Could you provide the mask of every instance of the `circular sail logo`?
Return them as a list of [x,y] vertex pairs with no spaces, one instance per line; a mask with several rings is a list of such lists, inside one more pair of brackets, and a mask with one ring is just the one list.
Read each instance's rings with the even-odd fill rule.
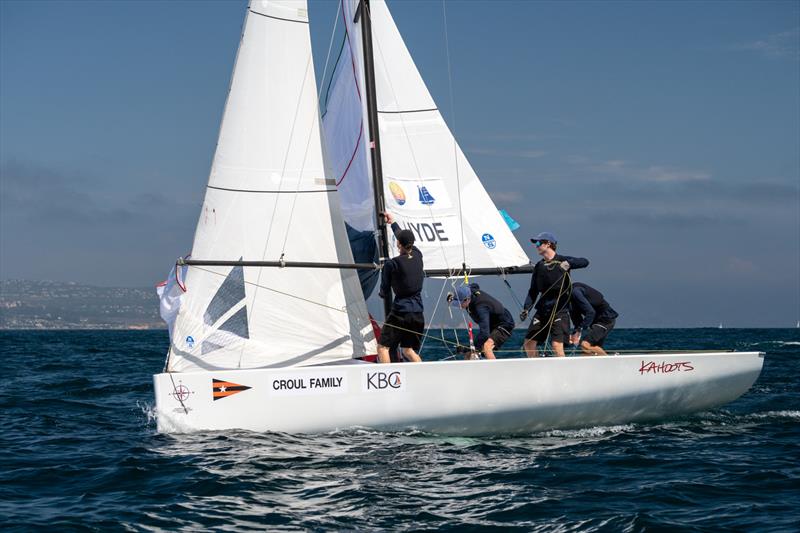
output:
[[484,245],[485,246],[489,249],[494,249],[496,246],[496,242],[492,235],[488,233],[486,233],[482,235],[482,241]]
[[400,185],[393,181],[389,183],[389,189],[394,199],[398,204],[402,206],[406,203],[406,196],[404,191]]

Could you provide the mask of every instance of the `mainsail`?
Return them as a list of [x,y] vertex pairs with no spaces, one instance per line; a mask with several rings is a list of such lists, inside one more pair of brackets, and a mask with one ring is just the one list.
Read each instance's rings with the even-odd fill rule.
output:
[[[273,260],[331,262],[352,262],[334,181],[324,173],[317,96],[305,0],[253,0],[249,5],[205,197],[192,248],[192,258],[220,260]],[[299,268],[271,268],[192,266],[188,271],[170,350],[169,371],[250,368],[310,365],[362,356],[375,350],[374,337],[355,271],[323,268],[312,272]]]
[[[369,4],[372,27],[378,115],[386,208],[394,214],[400,225],[413,231],[417,239],[416,245],[424,252],[426,269],[459,270],[464,263],[468,269],[512,267],[529,264],[529,259],[517,242],[449,130],[418,71],[383,0],[371,0]],[[367,140],[363,98],[362,54],[359,22],[354,22],[360,0],[341,0],[347,33],[344,47],[335,68],[327,97],[327,110],[323,120],[329,161],[343,199],[342,209],[346,220],[357,229],[373,229],[374,223],[366,215],[373,209]]]

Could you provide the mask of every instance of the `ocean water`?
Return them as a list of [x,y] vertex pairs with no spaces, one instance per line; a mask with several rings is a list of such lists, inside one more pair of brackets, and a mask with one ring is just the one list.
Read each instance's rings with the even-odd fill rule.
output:
[[[613,349],[722,349],[766,351],[764,372],[750,391],[736,402],[714,410],[664,422],[546,432],[523,437],[451,438],[419,433],[343,432],[313,436],[231,431],[169,436],[155,433],[151,375],[161,370],[168,336],[162,331],[98,331],[0,332],[0,353],[7,369],[0,393],[0,527],[4,530],[197,530],[440,530],[601,531],[702,530],[799,531],[800,525],[800,329],[686,329],[682,330],[617,330],[607,344]],[[446,353],[429,342],[428,357],[444,357]],[[522,343],[519,331],[509,343]]]

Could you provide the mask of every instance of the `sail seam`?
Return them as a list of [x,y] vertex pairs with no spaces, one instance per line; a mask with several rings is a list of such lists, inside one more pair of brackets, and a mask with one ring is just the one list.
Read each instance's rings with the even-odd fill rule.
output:
[[306,24],[310,23],[307,21],[291,19],[283,18],[265,14],[250,9],[249,11],[253,14],[272,19],[277,20],[291,22]]
[[297,191],[285,190],[256,190],[234,189],[208,185],[207,188],[224,191],[233,192],[259,193],[274,194],[290,194],[313,193],[325,193],[336,192],[336,189],[310,190]]
[[438,108],[432,108],[430,109],[417,109],[411,110],[389,111],[384,111],[378,110],[378,113],[385,114],[395,114],[410,113],[427,112],[438,111]]

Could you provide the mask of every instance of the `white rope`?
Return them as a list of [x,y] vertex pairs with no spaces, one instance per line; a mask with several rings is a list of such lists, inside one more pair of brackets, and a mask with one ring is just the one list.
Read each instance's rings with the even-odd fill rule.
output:
[[453,92],[452,74],[449,45],[448,28],[446,12],[446,1],[442,0],[444,28],[448,74],[450,103],[451,107],[452,122],[453,155],[456,174],[458,197],[459,218],[461,235],[462,251],[462,263],[466,265],[466,257],[463,219],[461,195],[460,179],[458,161],[458,146],[456,140],[456,113]]

